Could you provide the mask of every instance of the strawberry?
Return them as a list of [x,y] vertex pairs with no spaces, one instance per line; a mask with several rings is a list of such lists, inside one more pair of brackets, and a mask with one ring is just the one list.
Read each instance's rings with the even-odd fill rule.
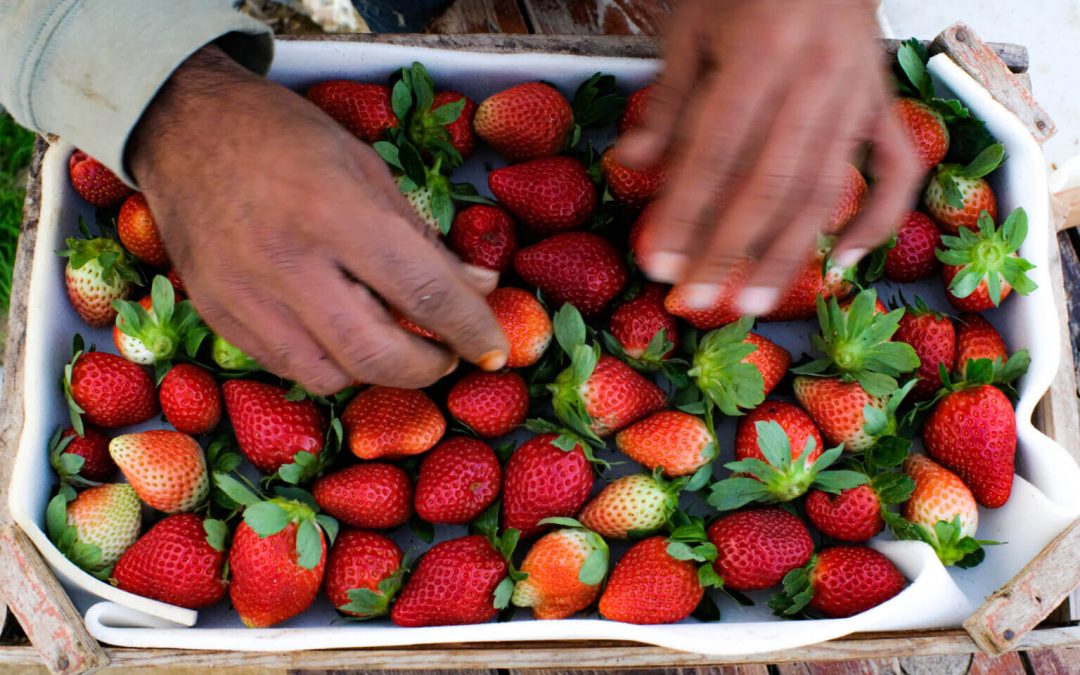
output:
[[[826,258],[826,249],[820,248],[800,271],[790,287],[784,293],[773,310],[761,317],[761,321],[782,321],[808,319],[816,315],[816,298],[846,297],[854,288],[853,284],[845,278],[845,270],[833,265]],[[665,307],[673,315],[685,319],[696,328],[703,329],[716,328],[738,320],[742,314],[735,307],[735,292],[745,283],[749,270],[749,264],[741,261],[723,283],[723,289],[717,300],[711,307],[700,309],[692,306],[687,302],[685,286],[674,286],[665,299]]]
[[989,384],[993,369],[987,361],[977,361],[968,367],[968,382],[959,385],[938,401],[923,427],[924,446],[928,455],[958,475],[971,490],[979,504],[988,508],[1001,507],[1008,499],[1012,488],[1017,440],[1016,431],[1016,417],[1009,399],[997,388]]
[[400,327],[417,336],[437,342],[444,342],[442,336],[412,321],[407,317],[396,309],[388,306],[387,310],[389,314]]
[[759,422],[774,422],[782,428],[787,436],[793,462],[799,457],[812,441],[807,458],[807,462],[812,462],[818,458],[825,449],[824,441],[815,423],[805,411],[795,404],[769,400],[754,409],[739,419],[734,442],[734,455],[737,460],[752,459],[767,461],[759,445],[757,426]]
[[923,196],[925,205],[930,214],[946,234],[957,235],[962,228],[979,230],[978,221],[982,212],[986,211],[992,220],[997,220],[997,206],[995,194],[989,184],[983,177],[996,169],[1003,162],[1004,152],[1002,144],[995,144],[986,148],[967,166],[952,164],[941,165],[931,177]]
[[543,620],[568,618],[591,605],[600,594],[600,586],[607,572],[609,561],[609,550],[606,543],[597,533],[578,527],[565,527],[546,534],[534,543],[521,564],[520,571],[528,576],[516,583],[511,601],[515,606],[532,608],[534,618]]
[[324,589],[331,603],[343,614],[362,619],[374,618],[388,614],[390,603],[400,588],[404,574],[402,550],[392,540],[380,534],[359,530],[346,529],[338,535],[329,553],[325,570]]
[[838,494],[832,494],[819,490],[812,490],[808,493],[805,504],[807,518],[817,529],[827,536],[845,542],[862,542],[868,540],[883,529],[882,504],[877,494],[869,484],[843,490]]
[[784,377],[791,362],[791,356],[786,350],[761,335],[750,332],[754,319],[748,316],[721,328],[710,331],[701,337],[693,356],[692,366],[687,373],[703,396],[707,404],[719,408],[725,415],[736,416],[759,405]]
[[391,529],[407,522],[412,513],[413,491],[412,482],[404,469],[392,464],[377,462],[369,462],[347,467],[321,477],[314,482],[312,489],[313,497],[320,508],[344,524],[355,528],[372,529]]
[[507,357],[507,367],[516,368],[529,367],[537,362],[549,347],[552,337],[552,324],[547,312],[534,295],[522,289],[507,287],[494,289],[487,297],[487,302],[506,337],[510,348]]
[[192,364],[177,364],[162,379],[159,390],[159,398],[166,420],[178,431],[191,435],[208,434],[216,428],[222,415],[222,400],[220,391],[214,378],[207,370]]
[[186,295],[186,288],[179,274],[175,268],[170,268],[167,272],[166,277],[172,286],[177,297],[181,297]]
[[[625,355],[632,365],[641,369],[656,369],[660,363],[672,355],[678,344],[678,331],[675,318],[666,311],[663,304],[664,290],[659,284],[648,283],[639,294],[613,311],[610,320],[610,334],[617,349],[611,351]],[[609,339],[608,346],[613,346]]]
[[867,430],[870,420],[865,413],[867,408],[884,413],[890,397],[870,395],[858,382],[841,382],[839,378],[822,378],[799,376],[793,382],[795,397],[819,427],[823,437],[828,445],[842,445],[850,452],[861,452],[874,445],[877,437]]
[[911,143],[924,171],[930,171],[944,160],[949,148],[950,136],[943,115],[926,102],[912,98],[898,98],[893,103],[893,111],[910,138]]
[[546,527],[539,524],[545,518],[561,516],[568,517],[575,515],[586,502],[593,486],[594,476],[590,463],[581,445],[572,439],[550,433],[532,437],[513,452],[505,466],[502,506],[502,527],[517,529],[523,538],[533,537]]
[[658,195],[667,181],[669,172],[667,166],[663,163],[644,169],[633,169],[624,165],[615,157],[613,149],[609,148],[601,155],[600,166],[604,180],[611,195],[615,200],[632,208],[640,207]]
[[939,263],[934,252],[941,246],[941,233],[936,224],[927,216],[917,211],[908,211],[897,229],[894,246],[886,250],[883,271],[886,279],[896,282],[911,282],[930,277],[938,269]]
[[697,417],[685,412],[671,410],[658,412],[645,418],[622,430],[615,437],[617,447],[627,456],[652,471],[660,468],[667,477],[689,476],[710,463],[717,455],[718,445],[704,421]]
[[482,535],[470,535],[438,543],[419,559],[415,571],[407,580],[389,615],[395,625],[409,627],[472,624],[490,621],[497,615],[496,590],[508,576],[509,568],[504,556]]
[[[127,360],[140,365],[154,365],[157,360],[155,356],[139,338],[126,334],[122,329],[126,324],[122,317],[118,315],[112,331],[114,345],[118,353]],[[154,315],[151,296],[145,296],[136,303],[146,314],[152,323]],[[169,337],[164,337],[161,343],[167,351],[174,349],[174,342],[168,342]]]
[[78,431],[82,430],[83,418],[90,424],[107,429],[112,429],[142,423],[158,413],[158,405],[153,381],[143,368],[115,355],[92,351],[84,353],[79,350],[65,369],[64,388],[72,418],[73,427]]
[[578,160],[565,156],[541,158],[497,169],[488,175],[488,185],[496,199],[532,232],[543,236],[581,227],[593,212],[597,202],[596,190],[584,166]]
[[477,104],[471,99],[457,91],[440,91],[435,93],[431,107],[430,125],[439,124],[443,119],[438,113],[438,109],[445,105],[451,105],[460,101],[462,108],[459,114],[450,122],[442,125],[447,133],[450,144],[461,156],[463,160],[468,158],[474,151],[477,143],[473,125],[474,116],[477,110]]
[[528,285],[538,287],[549,306],[560,306],[566,303],[574,304],[585,316],[592,317],[603,312],[606,307],[626,286],[629,276],[627,266],[618,250],[607,240],[595,234],[584,232],[558,234],[518,251],[514,259],[514,269]]
[[326,422],[320,410],[313,401],[306,399],[295,401],[287,399],[288,391],[284,388],[251,380],[238,379],[225,382],[221,387],[226,409],[242,453],[260,472],[269,474],[294,461],[294,457],[301,452],[318,455],[323,451]]
[[153,508],[166,513],[192,512],[205,502],[209,494],[210,483],[203,451],[195,439],[178,431],[164,430],[150,430],[112,438],[109,447],[110,454],[142,501]]
[[997,306],[1013,289],[1022,295],[1030,294],[1038,285],[1025,274],[1035,266],[1019,256],[1018,251],[1027,236],[1027,216],[1023,209],[1018,208],[1012,212],[1000,227],[996,227],[991,216],[984,212],[979,218],[978,232],[963,228],[957,236],[942,236],[944,248],[936,254],[943,264],[942,275],[949,301],[960,310],[970,312],[984,311]]
[[151,294],[135,302],[116,300],[113,304],[118,313],[113,332],[114,342],[120,354],[129,360],[144,365],[152,365],[169,361],[175,356],[185,338],[194,331],[205,330],[190,301],[184,300],[176,303],[175,292],[171,284],[164,276],[159,275],[154,277],[151,287]]
[[448,195],[449,183],[445,177],[426,169],[427,173],[426,184],[418,185],[413,179],[405,175],[400,175],[395,178],[395,182],[398,186],[406,200],[422,222],[444,235],[451,229],[454,212],[451,201],[449,211],[445,217],[436,212],[434,200],[437,191],[446,190]]
[[879,605],[899,594],[907,584],[906,579],[891,561],[882,554],[870,548],[858,546],[838,546],[825,549],[813,556],[807,565],[793,570],[783,580],[784,590],[772,598],[769,604],[778,615],[787,616],[797,614],[807,607],[829,618],[842,618],[861,613]]
[[845,170],[845,181],[841,192],[824,230],[827,234],[835,234],[840,232],[852,222],[861,209],[868,192],[868,186],[865,179],[855,166],[848,164]]
[[979,314],[962,314],[958,319],[959,327],[956,340],[955,367],[950,367],[961,380],[965,377],[969,363],[973,360],[988,359],[994,364],[995,370],[999,370],[1010,360],[1006,346],[1002,337],[994,327]]
[[634,92],[628,96],[623,114],[618,124],[618,133],[621,135],[644,125],[646,118],[649,101],[655,86],[650,84]]
[[558,90],[542,82],[526,82],[496,93],[481,102],[474,117],[473,126],[478,136],[505,158],[511,161],[519,161],[554,155],[563,148],[573,127],[573,111],[569,102]]
[[433,524],[466,524],[474,520],[498,498],[502,481],[502,472],[499,461],[491,447],[479,440],[464,436],[452,436],[445,439],[422,459],[416,486],[415,504],[417,515],[422,519]]
[[651,203],[643,208],[634,221],[628,234],[628,248],[634,263],[640,265],[646,252],[652,249],[655,229],[650,226],[658,207]]
[[70,303],[82,319],[91,327],[104,327],[114,322],[117,312],[113,305],[114,301],[126,298],[136,284],[141,282],[130,255],[115,240],[105,237],[91,238],[84,222],[80,218],[80,228],[84,238],[71,237],[66,240],[67,248],[59,251],[58,255],[68,258],[65,268],[65,286]]
[[588,502],[578,515],[580,522],[587,528],[607,538],[625,539],[638,533],[651,533],[663,527],[678,506],[679,493],[685,484],[685,480],[665,481],[658,475],[634,474],[620,477],[607,484],[600,492]]
[[251,357],[219,335],[214,335],[211,344],[211,356],[215,364],[225,371],[240,372],[255,371],[260,369],[258,363]]
[[80,150],[75,150],[69,159],[69,174],[72,186],[85,201],[98,208],[108,208],[120,203],[134,191],[121,181],[116,175],[97,160]]
[[113,570],[113,578],[119,589],[170,604],[192,609],[200,609],[214,604],[224,597],[227,585],[224,567],[227,558],[224,549],[224,524],[220,521],[207,521],[200,515],[184,513],[168,516],[157,523],[121,556]]
[[308,89],[305,96],[359,139],[370,144],[382,140],[387,130],[398,127],[399,122],[393,111],[390,88],[384,85],[362,83],[345,80],[332,80],[319,83]]
[[121,556],[138,538],[141,525],[141,506],[137,495],[130,485],[122,483],[112,483],[88,488],[76,496],[71,488],[64,489],[48,503],[46,519],[50,538],[62,553],[75,564],[99,578],[106,579]]
[[668,553],[669,540],[659,535],[636,542],[615,565],[599,603],[600,614],[606,619],[637,624],[654,624],[675,623],[688,617],[698,605],[705,593],[699,580],[697,566],[691,560],[678,560]]
[[[81,435],[73,428],[64,429],[54,443],[50,443],[50,462],[62,479],[78,477],[86,481],[105,482],[114,476],[118,468],[108,452],[109,438],[99,430],[86,424]],[[65,455],[78,459],[65,460]],[[68,464],[78,464],[77,468]]]
[[341,417],[351,451],[361,459],[395,458],[420,454],[432,448],[445,433],[446,425],[445,420],[435,403],[422,391],[379,386],[373,386],[359,393],[346,407]]
[[521,376],[511,371],[493,373],[473,371],[456,382],[447,395],[447,407],[453,417],[484,438],[496,438],[510,433],[525,422],[529,404],[528,386]]
[[914,482],[914,489],[902,509],[903,518],[890,514],[890,525],[897,538],[924,541],[934,549],[943,564],[969,567],[979,564],[983,558],[982,544],[992,543],[974,539],[978,526],[978,508],[972,492],[957,475],[926,456],[912,455],[904,461],[904,471]]
[[169,260],[150,209],[142,193],[135,193],[128,197],[121,206],[117,222],[117,235],[124,247],[140,261],[148,265],[161,268],[169,266]]
[[717,553],[713,566],[717,574],[723,579],[725,587],[740,591],[749,591],[765,589],[779,584],[787,573],[806,564],[812,556],[814,545],[807,528],[799,518],[779,507],[768,507],[747,510],[725,515],[713,522],[707,529],[708,540],[716,547]]
[[514,220],[505,209],[495,205],[475,204],[457,212],[447,238],[448,246],[466,263],[500,272],[508,268],[517,249],[517,239]]
[[230,550],[228,563],[232,579],[229,589],[230,600],[245,626],[256,628],[271,627],[305,611],[313,602],[322,583],[326,560],[326,543],[322,523],[317,518],[314,509],[305,503],[278,498],[267,501],[257,501],[245,508],[242,523],[237,527]]
[[666,395],[655,384],[621,361],[609,355],[600,353],[599,344],[586,345],[586,329],[583,319],[573,305],[565,305],[556,313],[554,322],[556,339],[571,360],[571,364],[557,376],[555,382],[549,385],[555,414],[561,422],[576,432],[594,440],[608,436],[642,418],[663,408],[666,403]]
[[919,379],[913,391],[915,397],[920,400],[929,399],[941,386],[940,367],[944,366],[947,372],[953,370],[957,340],[957,335],[952,321],[948,316],[930,310],[921,299],[917,299],[914,307],[907,307],[894,336],[895,340],[911,345],[921,362],[914,375]]

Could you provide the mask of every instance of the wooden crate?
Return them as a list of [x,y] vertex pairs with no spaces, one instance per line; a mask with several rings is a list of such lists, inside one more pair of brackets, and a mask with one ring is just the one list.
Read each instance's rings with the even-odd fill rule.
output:
[[[0,646],[0,668],[41,665],[57,673],[81,673],[106,666],[170,668],[321,669],[325,668],[427,670],[434,668],[488,669],[527,669],[689,667],[873,659],[976,653],[999,654],[1011,649],[1080,647],[1080,626],[1071,625],[1073,617],[1067,597],[1080,583],[1080,522],[1073,524],[970,617],[963,630],[921,631],[855,635],[808,647],[740,657],[707,656],[634,643],[608,642],[545,642],[442,645],[375,649],[351,649],[272,653],[217,652],[103,647],[86,632],[83,621],[34,547],[6,514],[9,472],[24,417],[21,394],[25,373],[22,367],[29,276],[36,240],[41,191],[40,167],[47,140],[37,140],[15,273],[0,416],[0,594],[20,621],[34,646]],[[932,49],[947,52],[1000,101],[1019,115],[1037,139],[1044,140],[1053,134],[1053,124],[1030,95],[1026,49],[1015,45],[987,45],[960,23],[944,32],[933,42]],[[498,52],[535,51],[648,58],[660,55],[657,41],[648,37],[496,35],[353,35],[321,37],[327,40],[366,40],[416,46]],[[1062,320],[1063,359],[1058,376],[1036,411],[1036,425],[1080,457],[1080,412],[1068,324]],[[1050,264],[1056,302],[1062,313],[1068,305],[1057,244],[1051,246]],[[884,49],[895,52],[898,43],[885,40]]]

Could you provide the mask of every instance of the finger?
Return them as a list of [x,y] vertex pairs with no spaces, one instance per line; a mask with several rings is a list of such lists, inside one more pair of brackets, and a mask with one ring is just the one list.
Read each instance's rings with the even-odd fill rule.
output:
[[469,264],[461,264],[461,272],[466,282],[472,288],[478,293],[486,297],[492,291],[497,287],[500,275],[497,271]]
[[703,67],[698,39],[704,3],[690,1],[677,11],[666,34],[663,70],[650,91],[644,124],[641,128],[630,131],[616,142],[616,158],[631,168],[646,168],[657,163],[672,143],[688,98]]

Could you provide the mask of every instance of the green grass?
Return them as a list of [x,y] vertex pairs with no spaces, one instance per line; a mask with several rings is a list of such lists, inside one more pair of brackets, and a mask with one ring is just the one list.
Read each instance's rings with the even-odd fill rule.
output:
[[24,170],[29,163],[32,152],[34,137],[32,133],[20,127],[7,115],[0,111],[0,314],[6,313],[9,303],[16,245],[21,224],[26,175]]

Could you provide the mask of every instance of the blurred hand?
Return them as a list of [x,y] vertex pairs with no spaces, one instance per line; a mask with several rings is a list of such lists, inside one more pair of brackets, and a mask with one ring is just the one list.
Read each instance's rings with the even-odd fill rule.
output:
[[833,259],[846,267],[887,238],[912,199],[921,175],[908,141],[891,112],[891,88],[878,42],[872,4],[865,0],[684,0],[674,18],[667,37],[665,66],[649,105],[645,126],[622,137],[616,148],[622,162],[640,168],[664,159],[672,167],[668,185],[658,204],[642,266],[654,280],[686,285],[693,306],[710,307],[720,294],[720,285],[738,259],[750,259],[754,267],[736,301],[741,312],[760,315],[770,310],[813,250],[817,233],[825,227],[844,184],[845,168],[863,143],[870,142],[874,187],[859,217],[839,236]]
[[[508,346],[483,297],[498,283],[495,273],[464,265],[440,245],[433,230],[420,222],[401,195],[380,157],[305,99],[240,67],[214,46],[197,52],[171,77],[142,118],[129,145],[128,162],[151,207],[167,249],[199,313],[211,328],[255,358],[263,367],[324,395],[358,381],[413,388],[429,385],[455,367],[458,355],[490,370],[503,366]],[[383,302],[445,338],[448,350],[406,332],[388,315]]]

